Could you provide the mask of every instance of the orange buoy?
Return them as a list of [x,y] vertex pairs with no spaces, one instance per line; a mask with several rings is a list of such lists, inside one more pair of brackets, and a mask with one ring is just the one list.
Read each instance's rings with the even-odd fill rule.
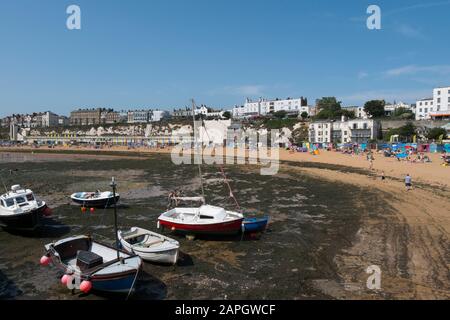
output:
[[81,212],[83,212],[83,213],[87,211],[88,210],[84,207],[81,207]]

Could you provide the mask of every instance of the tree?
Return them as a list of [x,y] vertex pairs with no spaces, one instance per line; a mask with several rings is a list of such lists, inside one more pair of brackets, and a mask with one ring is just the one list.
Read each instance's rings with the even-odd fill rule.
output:
[[338,100],[334,97],[323,97],[323,98],[317,101],[317,107],[319,111],[315,118],[318,119],[334,119],[338,118],[342,115],[342,111],[341,102],[337,101]]
[[283,110],[279,110],[281,111],[278,111],[273,114],[276,118],[281,119],[285,117],[286,117],[287,113],[287,112]]
[[439,140],[442,135],[442,139],[446,139],[447,137],[447,133],[445,129],[444,128],[436,127],[434,128],[433,128],[428,132],[427,137],[429,139],[435,140]]
[[369,115],[374,118],[381,117],[384,115],[384,111],[385,101],[383,100],[370,100],[365,103],[364,107],[364,111]]
[[225,111],[222,115],[222,117],[226,119],[230,119],[232,116],[230,112],[229,111]]
[[398,134],[402,137],[406,138],[407,139],[411,138],[416,132],[416,129],[412,122],[408,122],[403,126],[399,128],[398,129]]
[[303,125],[293,130],[291,135],[292,137],[292,142],[297,145],[301,145],[304,142],[308,141],[308,127],[305,125]]
[[304,113],[303,111],[300,115],[303,120],[307,118],[308,117],[308,113],[304,111]]
[[319,112],[325,110],[334,112],[340,110],[341,108],[341,102],[337,101],[338,100],[334,97],[322,97],[324,98],[318,100],[317,105]]

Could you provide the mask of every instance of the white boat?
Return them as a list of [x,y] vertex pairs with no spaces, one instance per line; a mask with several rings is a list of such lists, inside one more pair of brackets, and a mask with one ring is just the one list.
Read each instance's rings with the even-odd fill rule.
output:
[[0,196],[0,224],[9,229],[26,230],[33,230],[39,225],[40,219],[48,210],[45,202],[37,199],[31,190],[23,188],[19,185],[12,186],[10,191]]
[[158,228],[161,227],[167,228],[174,232],[179,232],[187,234],[229,235],[236,234],[241,231],[243,218],[244,218],[242,214],[237,212],[225,210],[224,208],[210,205],[201,205],[203,206],[191,208],[179,207],[170,210],[160,215],[158,219]]
[[124,249],[129,252],[139,256],[146,261],[165,264],[176,264],[178,258],[180,243],[175,240],[160,234],[137,227],[133,227],[129,230],[125,231],[118,231],[118,236],[121,244]]
[[119,201],[121,195],[117,194],[114,197],[112,192],[108,191],[104,192],[97,191],[95,192],[78,192],[71,195],[72,201],[83,206],[92,207],[99,207],[103,208],[112,206]]

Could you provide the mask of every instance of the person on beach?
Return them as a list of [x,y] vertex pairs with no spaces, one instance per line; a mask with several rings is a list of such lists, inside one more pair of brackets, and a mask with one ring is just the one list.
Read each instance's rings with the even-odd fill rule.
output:
[[412,186],[411,179],[411,177],[408,173],[405,178],[405,183],[406,189],[407,191],[411,190]]
[[383,170],[381,173],[381,180],[384,181],[385,179],[385,173]]

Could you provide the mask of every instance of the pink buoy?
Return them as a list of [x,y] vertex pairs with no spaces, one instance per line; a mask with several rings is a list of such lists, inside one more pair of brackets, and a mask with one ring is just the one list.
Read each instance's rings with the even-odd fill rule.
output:
[[63,275],[61,279],[61,283],[64,285],[67,285],[71,280],[72,282],[72,277],[66,274],[64,275]]
[[83,293],[87,293],[92,289],[92,285],[91,281],[85,280],[83,281],[82,281],[80,285],[80,289]]
[[93,213],[95,212],[95,208],[91,207],[93,208],[90,208],[90,212]]
[[40,264],[43,266],[48,266],[51,260],[51,258],[45,255],[41,257],[40,260]]
[[176,230],[175,227],[172,227],[171,230],[174,231]]

